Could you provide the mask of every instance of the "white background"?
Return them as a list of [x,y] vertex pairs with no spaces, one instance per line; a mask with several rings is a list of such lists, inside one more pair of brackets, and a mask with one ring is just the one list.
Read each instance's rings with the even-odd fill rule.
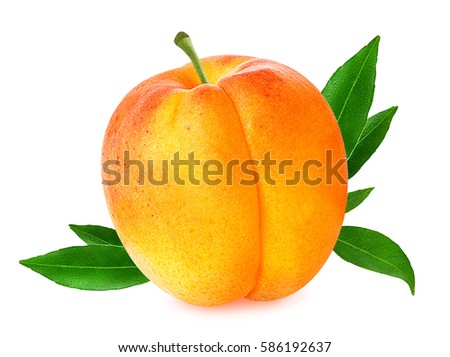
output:
[[[113,356],[118,354],[117,344],[184,343],[247,343],[257,346],[263,341],[332,341],[330,356],[365,356],[448,355],[448,322],[449,178],[449,29],[446,2],[342,1],[155,1],[41,1],[0,2],[0,58],[1,232],[1,326],[0,354],[7,356],[45,355],[50,356]],[[272,59],[291,66],[322,88],[335,69],[377,35],[381,35],[376,92],[372,114],[396,104],[399,108],[384,144],[351,182],[350,190],[377,186],[368,201],[346,217],[346,224],[359,225],[381,231],[399,243],[409,257],[416,272],[416,296],[411,296],[404,281],[366,271],[346,263],[333,254],[317,277],[300,292],[280,301],[260,303],[243,300],[218,308],[199,308],[180,302],[150,284],[113,292],[85,292],[61,287],[18,264],[19,260],[80,243],[67,227],[68,223],[111,225],[100,182],[100,152],[104,131],[115,106],[132,87],[148,77],[186,63],[188,58],[171,42],[180,29],[191,34],[199,55],[242,54]]]

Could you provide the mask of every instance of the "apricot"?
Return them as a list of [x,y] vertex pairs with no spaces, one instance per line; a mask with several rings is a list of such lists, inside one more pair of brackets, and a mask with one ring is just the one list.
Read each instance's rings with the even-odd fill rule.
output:
[[[347,192],[347,171],[344,144],[335,116],[321,93],[304,77],[293,69],[273,61],[242,56],[216,56],[198,60],[185,34],[177,38],[194,62],[162,73],[144,81],[129,92],[114,112],[106,131],[102,152],[104,192],[113,223],[125,248],[139,269],[155,284],[170,294],[188,303],[207,306],[225,304],[243,297],[255,300],[271,300],[285,297],[299,290],[317,274],[331,253],[339,234],[345,211]],[[107,163],[116,162],[115,171],[105,169]],[[177,168],[175,157],[185,161]]]

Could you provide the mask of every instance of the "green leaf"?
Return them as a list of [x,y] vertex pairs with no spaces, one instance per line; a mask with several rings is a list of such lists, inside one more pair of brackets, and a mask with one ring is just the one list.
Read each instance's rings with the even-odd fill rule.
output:
[[84,242],[90,245],[102,245],[123,246],[115,230],[110,228],[94,225],[76,225],[70,224],[69,226],[71,230],[75,232]]
[[58,284],[68,287],[85,290],[108,290],[121,289],[148,282],[148,280],[135,265],[123,247],[100,245],[87,245],[89,246],[73,247],[66,248],[43,255],[20,261],[21,264],[44,276]]
[[346,213],[349,212],[358,206],[367,198],[374,188],[375,187],[371,187],[371,188],[364,189],[351,192],[348,193],[346,211]]
[[349,178],[353,177],[368,160],[377,149],[384,139],[389,128],[392,120],[398,108],[399,107],[394,106],[371,117],[367,121],[360,138],[354,149],[348,157],[348,170]]
[[343,226],[334,250],[341,258],[351,263],[363,268],[402,279],[408,284],[413,295],[415,291],[415,276],[409,260],[400,247],[390,239],[381,233],[361,227]]
[[339,124],[343,137],[347,154],[351,153],[356,145],[365,125],[373,99],[375,86],[376,68],[379,41],[381,37],[377,36],[372,41],[349,60],[334,73],[326,85],[322,92],[333,111]]

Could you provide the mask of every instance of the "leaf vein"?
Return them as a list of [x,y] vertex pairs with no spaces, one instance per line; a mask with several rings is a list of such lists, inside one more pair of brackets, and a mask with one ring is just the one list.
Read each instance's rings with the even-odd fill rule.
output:
[[82,266],[62,265],[51,264],[33,263],[24,263],[24,265],[29,266],[38,266],[47,267],[64,268],[85,269],[97,269],[101,270],[116,269],[139,269],[135,266],[128,266],[108,267],[87,266]]
[[382,259],[371,253],[370,252],[360,248],[344,240],[340,239],[339,238],[339,242],[340,242],[347,245],[372,257],[386,264],[387,265],[392,267],[399,272],[407,279],[410,284],[412,284],[412,281],[408,279],[408,275],[396,266],[389,262]]
[[360,76],[375,46],[372,46],[361,67],[353,83],[348,95],[340,112],[337,119],[338,123],[339,123],[340,120],[344,111],[351,96],[356,85],[360,78]]

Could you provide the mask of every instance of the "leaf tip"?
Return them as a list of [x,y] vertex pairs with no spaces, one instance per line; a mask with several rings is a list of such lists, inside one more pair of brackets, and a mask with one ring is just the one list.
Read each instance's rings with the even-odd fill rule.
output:
[[381,39],[379,35],[376,35],[365,47],[365,48],[369,48],[371,51],[373,50],[375,54],[375,57],[377,57],[380,40]]
[[409,282],[408,285],[410,289],[411,295],[414,296],[415,296],[415,282],[413,281],[411,282]]
[[71,230],[76,234],[78,235],[78,231],[79,233],[81,229],[82,231],[82,226],[74,224],[70,224],[68,225]]
[[19,264],[24,265],[22,266],[28,267],[28,259],[21,259],[23,260],[19,260]]
[[412,274],[412,281],[407,285],[409,285],[412,296],[415,296],[415,276],[413,268],[411,266]]

